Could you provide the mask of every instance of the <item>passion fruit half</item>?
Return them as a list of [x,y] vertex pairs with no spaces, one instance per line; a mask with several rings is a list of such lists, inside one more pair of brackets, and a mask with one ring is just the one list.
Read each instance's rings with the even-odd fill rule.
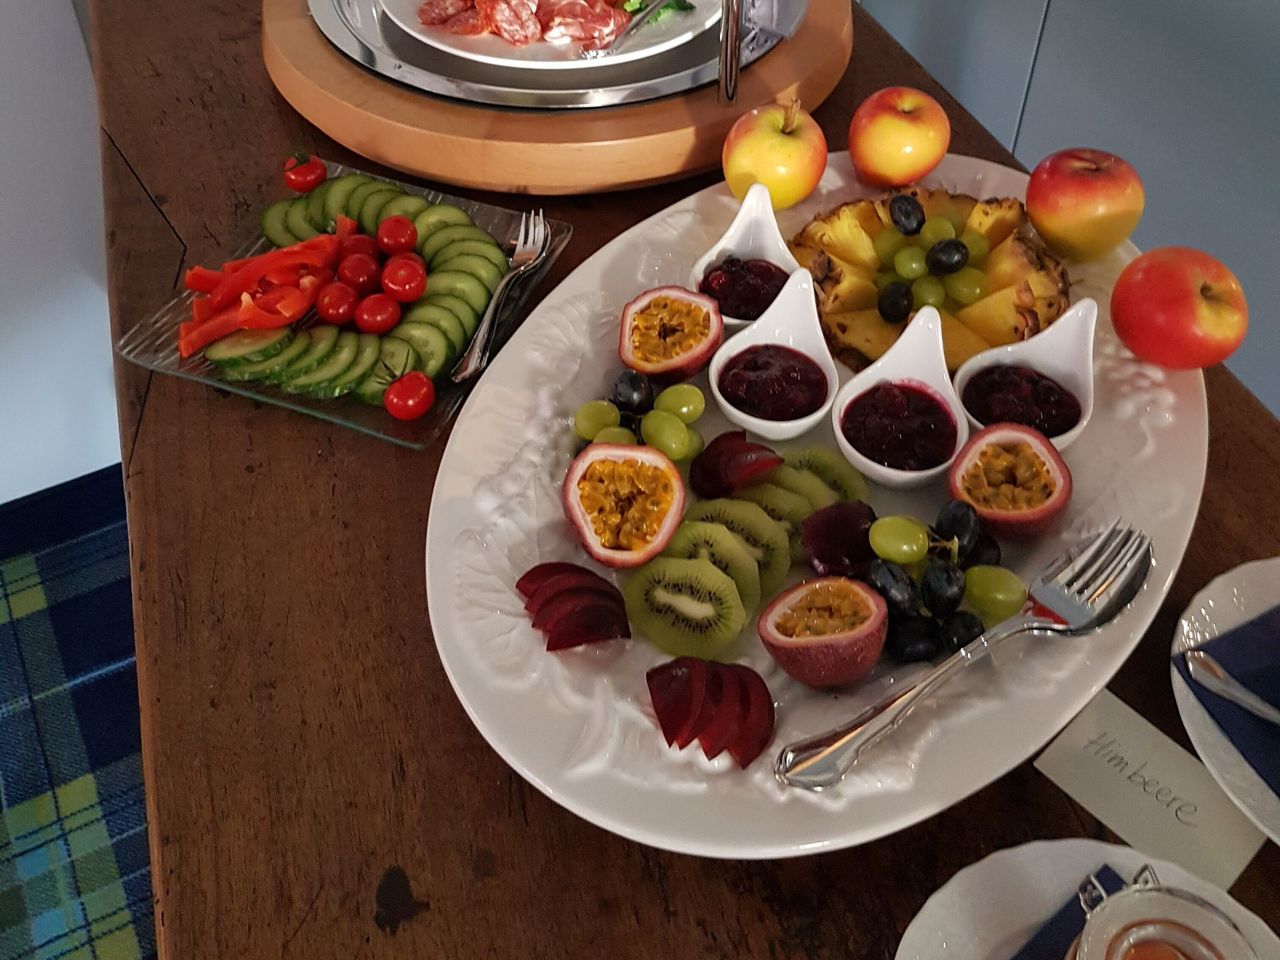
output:
[[1068,506],[1072,492],[1072,478],[1069,468],[1049,439],[1035,429],[1019,424],[1002,423],[989,426],[973,436],[957,456],[949,472],[951,496],[972,505],[986,531],[995,536],[1011,540],[1028,540],[1042,535]]
[[864,582],[847,577],[826,577],[801,583],[780,594],[759,616],[757,628],[765,647],[783,670],[797,680],[811,687],[822,689],[856,683],[870,671],[882,654],[888,623],[888,609],[882,597]]
[[723,321],[715,299],[675,286],[667,286],[646,291],[626,305],[622,313],[619,351],[620,359],[628,368],[644,374],[657,383],[671,383],[688,379],[705,367],[723,339]]
[[643,446],[594,443],[585,448],[569,467],[562,489],[564,512],[589,555],[607,566],[624,568],[642,565],[666,548],[682,518],[686,496],[681,475],[671,460],[657,450]]

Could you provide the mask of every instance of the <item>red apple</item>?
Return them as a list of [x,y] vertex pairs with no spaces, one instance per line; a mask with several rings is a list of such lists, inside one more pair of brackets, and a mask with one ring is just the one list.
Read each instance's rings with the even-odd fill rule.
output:
[[950,126],[946,113],[935,99],[921,91],[907,87],[889,87],[872,94],[859,105],[852,118],[849,130],[849,151],[857,177],[866,184],[883,187],[899,187],[917,181],[932,171],[946,154],[950,139]]
[[1201,368],[1221,362],[1236,349],[1248,331],[1248,307],[1239,281],[1224,264],[1203,252],[1186,247],[1164,247],[1144,253],[1129,264],[1117,280],[1111,297],[1111,316],[1116,332],[1131,351],[1145,361],[1175,370]]
[[1141,217],[1146,203],[1143,185],[1134,167],[1119,157],[1099,150],[1075,148],[1055,153],[1043,159],[1032,172],[1026,194],[1026,210],[1033,225],[1053,250],[1063,256],[1081,260],[1097,258],[1130,236]]
[[788,105],[771,104],[757,108],[741,116],[734,124],[725,140],[722,153],[722,167],[729,188],[737,199],[742,199],[752,184],[758,182],[767,186],[774,209],[785,209],[803,200],[815,189],[825,170],[827,159],[827,144],[821,129],[811,115],[800,108],[800,102],[793,98]]

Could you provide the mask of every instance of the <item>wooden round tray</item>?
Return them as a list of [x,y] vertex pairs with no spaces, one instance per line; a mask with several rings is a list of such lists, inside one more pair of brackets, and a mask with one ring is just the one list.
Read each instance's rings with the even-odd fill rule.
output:
[[812,109],[830,94],[848,66],[854,38],[849,0],[812,0],[797,32],[741,73],[736,103],[719,103],[714,83],[682,95],[636,105],[556,112],[507,110],[468,105],[397,85],[359,67],[331,45],[310,18],[306,0],[263,0],[263,56],[273,83],[294,108],[333,139],[364,156],[394,168],[438,182],[509,193],[575,194],[637,187],[706,171],[719,165],[722,141],[736,118],[752,106],[794,95]]

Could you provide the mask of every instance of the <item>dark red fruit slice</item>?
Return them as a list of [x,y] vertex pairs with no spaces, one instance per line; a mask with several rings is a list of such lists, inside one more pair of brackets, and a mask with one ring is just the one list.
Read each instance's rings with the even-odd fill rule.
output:
[[696,493],[706,499],[728,496],[737,490],[763,479],[764,475],[783,463],[783,458],[767,446],[747,441],[744,431],[732,431],[717,436],[692,462],[690,468],[690,483]]
[[739,767],[745,769],[754,761],[774,737],[775,711],[772,697],[763,679],[753,669],[735,664],[726,666],[725,672],[738,680],[743,692],[742,703],[742,719],[736,735],[727,748]]
[[558,574],[543,582],[526,601],[525,608],[529,614],[536,615],[543,605],[559,593],[567,591],[593,589],[602,592],[610,592],[621,598],[620,592],[611,583],[593,572],[583,569],[579,569],[572,572]]
[[723,679],[717,663],[705,662],[705,685],[704,694],[698,710],[685,730],[681,731],[682,736],[677,739],[677,745],[682,749],[694,740],[700,737],[716,713],[721,698]]
[[743,720],[742,713],[743,685],[736,675],[724,664],[712,664],[711,667],[721,678],[719,699],[714,712],[697,737],[705,755],[710,760],[719,755],[735,738]]
[[532,622],[533,628],[550,633],[561,618],[582,607],[606,606],[616,610],[625,617],[625,610],[621,596],[614,590],[612,594],[589,590],[577,589],[558,593],[541,607]]
[[650,669],[646,674],[646,681],[654,710],[664,737],[669,746],[674,743],[688,721],[694,705],[695,677],[697,673],[696,693],[699,701],[696,706],[700,708],[702,695],[705,688],[705,661],[685,657],[673,660]]
[[585,568],[573,563],[563,562],[545,562],[534,566],[518,579],[515,586],[516,590],[523,596],[528,598],[547,580],[555,576],[576,571],[590,572]]
[[708,697],[709,679],[712,675],[707,662],[696,658],[682,657],[673,662],[683,664],[689,672],[690,693],[688,710],[682,724],[674,736],[674,744],[682,750],[686,747],[697,737],[702,719],[702,711]]
[[547,651],[555,651],[605,640],[630,637],[629,625],[622,609],[612,604],[602,602],[583,605],[566,613],[554,622],[548,631]]

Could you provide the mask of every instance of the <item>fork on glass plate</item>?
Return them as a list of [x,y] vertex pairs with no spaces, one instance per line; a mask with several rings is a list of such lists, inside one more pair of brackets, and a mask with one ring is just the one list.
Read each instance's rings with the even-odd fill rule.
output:
[[1032,582],[1029,593],[1034,603],[1027,612],[990,629],[906,688],[867,708],[841,727],[792,743],[782,749],[775,764],[775,775],[781,783],[816,791],[837,784],[870,748],[897,729],[913,709],[970,665],[981,660],[1005,640],[1025,634],[1079,636],[1093,631],[1112,620],[1133,598],[1145,580],[1151,565],[1151,540],[1143,531],[1123,526],[1117,521],[1084,545],[1065,552],[1051,561]]
[[495,321],[508,293],[518,278],[538,266],[546,256],[550,245],[550,232],[541,209],[535,213],[522,215],[521,224],[509,270],[498,285],[479,323],[471,344],[452,374],[452,382],[461,383],[480,372],[487,364],[492,343]]

